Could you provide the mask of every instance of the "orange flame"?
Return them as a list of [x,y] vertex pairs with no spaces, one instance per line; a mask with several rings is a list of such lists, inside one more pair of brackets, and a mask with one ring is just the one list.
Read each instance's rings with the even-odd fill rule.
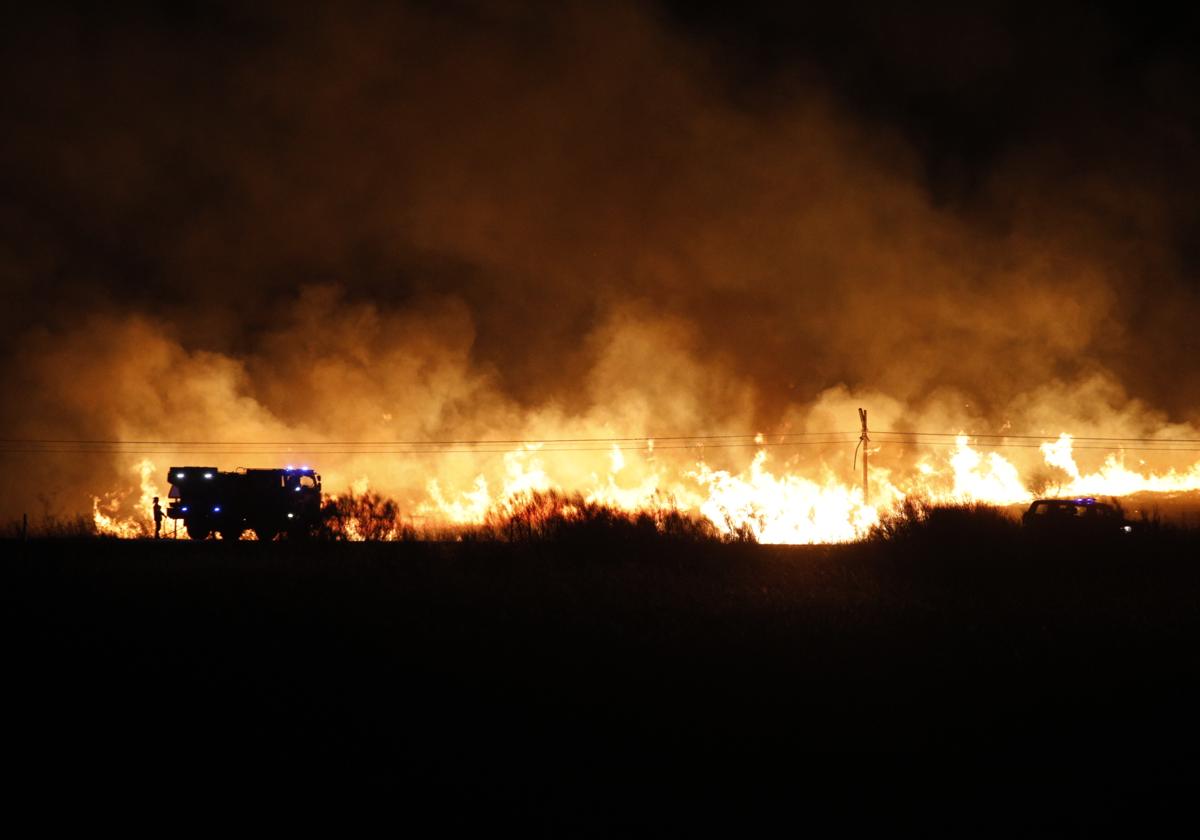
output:
[[[1017,466],[998,452],[976,450],[964,434],[956,438],[954,449],[947,457],[924,456],[916,463],[910,479],[895,483],[888,469],[871,468],[872,503],[864,504],[860,485],[842,480],[826,467],[818,481],[789,471],[775,472],[767,468],[767,450],[759,449],[746,469],[739,473],[714,469],[702,460],[676,480],[652,463],[653,450],[647,452],[648,473],[633,485],[622,485],[618,477],[626,465],[626,456],[614,445],[608,474],[594,477],[585,498],[632,512],[668,503],[704,516],[725,534],[748,532],[762,543],[830,543],[863,538],[884,512],[913,494],[937,503],[980,502],[1004,506],[1029,503],[1036,495],[1023,479]],[[1180,492],[1200,489],[1200,462],[1186,471],[1142,474],[1128,468],[1119,454],[1109,454],[1098,471],[1083,475],[1075,463],[1069,434],[1040,447],[1045,465],[1064,471],[1069,480],[1051,488],[1059,495],[1121,496],[1139,492]],[[525,450],[516,450],[506,461],[509,478],[501,492],[493,496],[483,475],[477,475],[473,489],[448,497],[436,481],[429,482],[430,499],[421,512],[459,524],[481,522],[486,511],[526,489],[562,489],[550,479],[540,461],[525,461]]]
[[147,459],[141,459],[131,469],[139,478],[139,496],[130,513],[123,513],[134,490],[120,490],[106,493],[103,499],[93,496],[93,523],[98,534],[124,538],[144,537],[153,533],[153,498],[159,495],[152,478],[156,469],[154,463]]
[[[716,468],[702,458],[683,468],[666,462],[650,440],[640,452],[614,445],[598,460],[565,462],[555,475],[546,464],[550,451],[538,443],[525,443],[503,454],[503,472],[491,482],[482,472],[456,486],[442,476],[428,477],[425,498],[409,505],[410,517],[430,524],[467,525],[483,523],[488,514],[530,491],[580,491],[586,500],[630,512],[674,507],[709,519],[720,532],[731,535],[749,534],[762,543],[829,543],[861,539],[886,511],[914,494],[936,503],[971,501],[1002,505],[1026,504],[1037,496],[1017,465],[998,452],[972,447],[967,436],[961,435],[949,453],[928,452],[892,469],[876,466],[880,446],[872,449],[871,504],[864,503],[862,488],[847,469],[840,477],[827,463],[808,471],[787,462],[769,467],[766,447],[760,447],[741,471]],[[1036,450],[1045,469],[1062,480],[1048,483],[1050,495],[1124,496],[1136,493],[1168,493],[1200,490],[1200,461],[1185,470],[1154,471],[1129,465],[1121,451],[1108,453],[1098,468],[1086,473],[1076,462],[1071,435],[1063,434]],[[152,480],[156,466],[146,458],[131,466],[139,481],[140,496],[132,487],[93,498],[93,517],[98,533],[123,537],[142,537],[152,532],[151,498],[157,493]],[[365,475],[343,484],[361,495],[368,485]],[[578,470],[582,463],[598,467],[590,472]],[[349,539],[364,538],[351,530]]]

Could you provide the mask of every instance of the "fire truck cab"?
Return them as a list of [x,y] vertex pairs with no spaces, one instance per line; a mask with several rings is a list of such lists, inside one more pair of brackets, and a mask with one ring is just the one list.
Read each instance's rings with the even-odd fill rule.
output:
[[225,472],[209,466],[172,466],[166,478],[171,486],[167,516],[172,519],[182,521],[190,539],[206,539],[215,532],[228,541],[239,539],[248,530],[252,530],[259,540],[271,540],[282,533],[294,538],[309,534],[319,522],[321,497],[321,477],[310,467],[271,469],[241,469]]

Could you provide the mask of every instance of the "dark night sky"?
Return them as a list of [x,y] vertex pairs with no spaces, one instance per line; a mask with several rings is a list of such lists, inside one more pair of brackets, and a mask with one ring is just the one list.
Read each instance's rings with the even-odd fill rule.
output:
[[865,117],[897,131],[921,154],[929,190],[940,201],[969,203],[992,165],[1017,148],[1038,146],[1055,150],[1070,169],[1062,174],[1096,171],[1165,189],[1176,189],[1181,243],[1195,239],[1195,133],[1200,121],[1197,54],[1200,17],[1195,10],[1163,12],[1151,4],[915,3],[779,4],[752,0],[746,4],[668,3],[687,29],[728,62],[733,97],[784,95],[790,76],[816,80]]
[[[1197,218],[1195,134],[1200,121],[1196,81],[1200,13],[1190,10],[1165,12],[1143,4],[945,3],[670,2],[638,4],[648,16],[696,49],[729,105],[750,110],[786,107],[797,90],[817,86],[878,130],[899,135],[920,156],[925,186],[934,200],[978,211],[980,184],[1006,155],[1034,151],[1053,157],[1054,172],[1071,177],[1097,172],[1146,187],[1169,200],[1176,252],[1194,275]],[[33,4],[8,16],[3,35],[5,120],[11,135],[3,169],[4,198],[11,215],[56,202],[28,156],[48,143],[78,141],[130,119],[124,108],[156,107],[155,95],[183,99],[188,110],[208,110],[214,121],[237,118],[221,109],[230,84],[267,52],[308,49],[332,16],[309,4],[260,4],[255,11],[235,3]],[[409,3],[438,19],[444,28],[487,38],[494,19],[523,18],[492,35],[550,41],[559,3],[539,3]],[[196,200],[215,199],[195,192],[220,190],[219,173],[195,172],[190,158],[204,155],[204,131],[175,140],[180,174],[197,181],[178,185]],[[85,218],[60,218],[45,223],[75,228],[78,236],[102,238]],[[110,252],[95,256],[137,272],[145,255]],[[359,4],[359,19],[369,22],[391,4]],[[242,134],[237,123],[211,127],[220,134]],[[54,207],[41,212],[67,215],[82,208]],[[357,8],[351,3],[343,17],[354,20]],[[607,4],[575,4],[600,10]]]
[[[1154,12],[1139,4],[747,3],[292,3],[32,4],[8,15],[0,37],[0,267],[4,364],[12,373],[0,419],[7,436],[167,434],[214,427],[214,410],[184,411],[163,396],[96,385],[186,369],[199,382],[220,358],[238,370],[232,392],[277,419],[293,404],[327,403],[331,386],[315,372],[329,365],[370,393],[418,406],[398,434],[484,433],[549,404],[571,416],[597,412],[604,378],[658,394],[623,362],[641,331],[708,370],[668,426],[705,429],[748,421],[767,428],[833,386],[877,389],[916,411],[969,400],[989,423],[1044,416],[1030,406],[1049,396],[1094,420],[1083,395],[1103,393],[1103,409],[1156,422],[1200,423],[1200,381],[1194,323],[1200,299],[1199,13]],[[348,424],[336,411],[311,421],[327,435]],[[743,404],[744,416],[702,406]]]

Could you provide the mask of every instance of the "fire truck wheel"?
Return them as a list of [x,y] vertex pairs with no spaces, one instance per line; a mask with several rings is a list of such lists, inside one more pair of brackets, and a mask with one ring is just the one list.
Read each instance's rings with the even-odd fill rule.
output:
[[263,527],[254,529],[256,537],[260,541],[271,541],[275,539],[277,533],[274,529],[265,527]]
[[236,541],[240,539],[244,529],[236,526],[235,527],[224,529],[220,531],[221,540],[232,541]]
[[197,523],[189,523],[187,526],[187,533],[190,539],[195,540],[206,540],[210,535],[211,531],[207,526]]

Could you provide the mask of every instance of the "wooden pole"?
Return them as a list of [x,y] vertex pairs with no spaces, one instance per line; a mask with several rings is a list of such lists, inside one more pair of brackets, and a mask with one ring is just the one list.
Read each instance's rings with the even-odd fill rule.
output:
[[868,454],[869,437],[867,419],[867,411],[862,408],[858,409],[862,428],[860,440],[862,446],[863,460],[863,468],[862,479],[864,500],[864,504],[869,504]]

